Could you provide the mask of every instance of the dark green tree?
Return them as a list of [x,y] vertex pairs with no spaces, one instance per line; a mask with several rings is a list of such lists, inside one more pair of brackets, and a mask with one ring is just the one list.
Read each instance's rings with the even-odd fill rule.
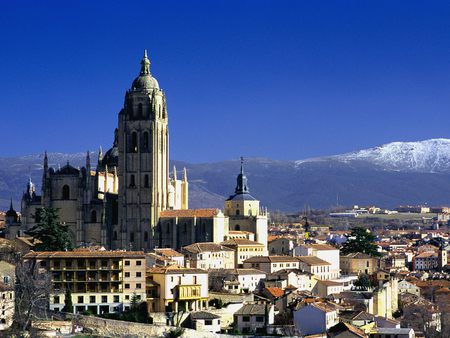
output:
[[347,241],[341,249],[341,253],[345,255],[351,253],[364,253],[372,256],[377,257],[381,256],[377,250],[377,246],[375,243],[375,236],[371,232],[364,228],[360,227],[356,227],[352,229],[352,230],[350,235],[347,235]]
[[65,305],[63,309],[64,312],[73,313],[73,309],[72,296],[71,291],[69,287],[66,287],[65,295],[65,299],[64,303]]
[[372,285],[371,281],[368,275],[366,274],[362,274],[360,275],[359,275],[357,280],[354,282],[354,286],[355,286],[359,289],[364,290],[368,290]]
[[35,245],[34,250],[39,251],[59,251],[72,250],[72,246],[68,226],[60,222],[57,209],[44,207],[36,210],[34,217],[37,222],[37,224],[28,231],[27,234],[42,242]]

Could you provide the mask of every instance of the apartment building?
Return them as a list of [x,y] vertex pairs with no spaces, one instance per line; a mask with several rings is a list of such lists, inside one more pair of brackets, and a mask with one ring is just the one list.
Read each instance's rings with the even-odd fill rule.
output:
[[246,239],[230,239],[219,244],[229,248],[233,249],[235,253],[235,267],[239,268],[243,267],[243,262],[247,259],[256,256],[267,256],[266,246],[263,244]]
[[208,242],[202,243],[195,243],[182,248],[182,252],[185,256],[189,267],[194,268],[207,269],[233,269],[235,266],[235,251],[232,249],[216,243]]
[[244,268],[252,268],[260,270],[265,272],[268,274],[273,273],[280,270],[287,269],[298,269],[300,264],[299,260],[295,257],[289,256],[256,256],[245,260],[243,263]]
[[110,313],[129,309],[133,295],[139,300],[146,301],[146,264],[144,252],[93,250],[83,249],[74,251],[60,252],[30,252],[24,256],[24,260],[35,260],[42,272],[47,271],[51,274],[51,280],[53,284],[53,291],[50,296],[49,303],[50,310],[61,311],[64,307],[66,289],[70,287],[74,313],[81,313],[85,311],[89,311],[95,314]]
[[331,265],[330,263],[319,258],[314,256],[300,256],[296,257],[299,261],[299,268],[304,271],[308,272],[316,276],[320,280],[328,280],[333,278],[334,274],[330,269]]
[[193,311],[200,311],[207,308],[207,304],[209,296],[208,285],[208,271],[194,268],[186,268],[173,265],[172,266],[151,268],[147,270],[147,301],[149,312],[164,312]]
[[312,256],[317,257],[329,263],[330,263],[330,278],[339,278],[340,274],[340,254],[339,249],[331,245],[325,244],[304,244],[294,248],[294,256]]

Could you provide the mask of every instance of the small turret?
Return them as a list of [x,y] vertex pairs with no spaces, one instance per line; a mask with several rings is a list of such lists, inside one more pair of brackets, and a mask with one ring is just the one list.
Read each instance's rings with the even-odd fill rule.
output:
[[187,182],[187,170],[185,166],[183,169],[183,182]]
[[103,157],[102,147],[100,145],[98,155],[98,162],[97,166],[100,166],[102,161]]
[[177,179],[177,172],[175,164],[173,167],[173,180],[176,181]]

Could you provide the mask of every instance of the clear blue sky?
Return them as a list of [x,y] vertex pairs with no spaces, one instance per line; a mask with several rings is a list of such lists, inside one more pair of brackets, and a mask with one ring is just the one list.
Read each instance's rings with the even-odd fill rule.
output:
[[442,1],[241,1],[94,1],[1,1],[0,8],[0,111],[1,120],[0,157],[49,151],[72,152],[109,148],[125,92],[139,71],[139,63],[144,47],[148,49],[154,75],[167,95],[171,140],[171,158],[193,162],[210,161],[248,156],[258,156],[276,159],[296,159],[340,153],[394,141],[408,141],[450,136],[450,2]]

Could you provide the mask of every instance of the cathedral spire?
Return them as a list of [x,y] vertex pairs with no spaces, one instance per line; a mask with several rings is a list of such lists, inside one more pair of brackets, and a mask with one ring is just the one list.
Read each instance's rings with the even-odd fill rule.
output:
[[141,61],[141,69],[140,73],[141,75],[150,74],[150,61],[148,58],[147,54],[147,50],[145,48],[144,53],[144,55]]
[[249,192],[247,180],[247,177],[245,176],[244,169],[244,159],[245,158],[241,157],[241,164],[240,173],[237,178],[237,183],[235,191],[236,194],[250,193]]
[[90,162],[90,153],[88,149],[86,157],[86,168],[90,170],[91,163]]
[[102,147],[100,145],[98,155],[98,165],[100,165],[102,161],[103,157]]

